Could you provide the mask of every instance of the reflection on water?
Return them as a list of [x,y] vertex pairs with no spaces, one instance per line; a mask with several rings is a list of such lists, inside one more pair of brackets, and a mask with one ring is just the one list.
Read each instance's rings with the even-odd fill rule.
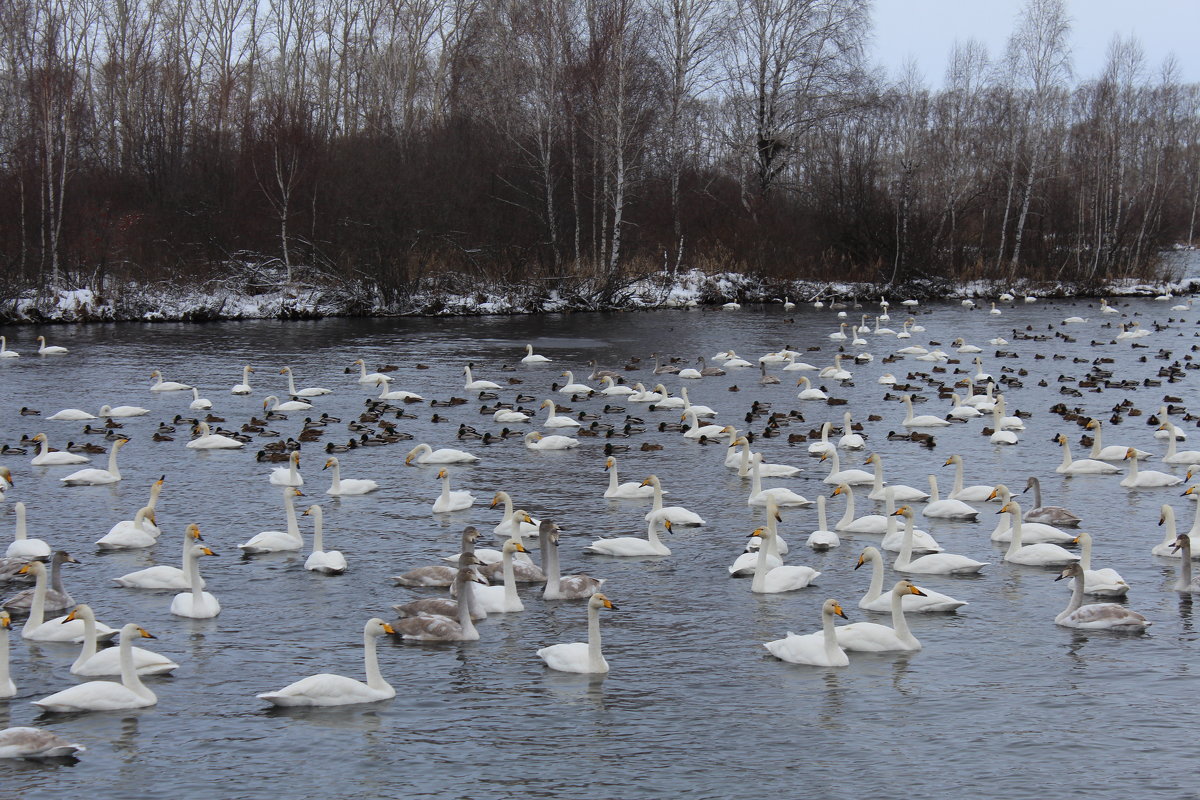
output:
[[[1047,411],[1061,401],[1107,420],[1126,397],[1147,413],[1105,425],[1105,439],[1163,452],[1146,421],[1166,394],[1197,397],[1193,370],[1178,383],[1063,394],[1099,355],[1115,375],[1141,381],[1191,348],[1193,320],[1151,334],[1148,351],[1107,344],[1118,330],[1096,320],[1072,332],[1075,342],[1016,340],[1013,329],[1041,331],[1071,315],[1100,319],[1085,303],[1042,303],[1005,309],[999,318],[953,306],[916,309],[926,332],[909,341],[945,349],[956,336],[983,347],[984,368],[1024,383],[1008,390],[1009,409],[1031,412],[1016,448],[992,446],[980,432],[987,419],[938,430],[934,450],[887,438],[904,411],[875,380],[885,371],[923,387],[921,372],[949,382],[971,363],[883,362],[898,342],[870,337],[874,362],[851,365],[853,386],[818,380],[847,407],[795,401],[794,380],[761,387],[755,368],[687,383],[692,401],[716,407],[719,420],[753,432],[766,461],[802,467],[797,478],[764,480],[815,498],[828,471],[787,435],[806,432],[850,409],[865,426],[869,450],[843,454],[843,468],[859,468],[872,450],[884,455],[888,480],[922,487],[931,472],[949,487],[948,455],[964,454],[967,485],[1041,476],[1046,502],[1076,511],[1095,538],[1095,566],[1116,568],[1133,587],[1127,604],[1156,621],[1146,637],[1066,631],[1052,624],[1068,596],[1051,571],[1008,565],[989,535],[997,520],[989,503],[979,523],[920,521],[947,550],[991,562],[979,579],[933,576],[916,581],[969,602],[959,613],[907,616],[924,649],[912,654],[852,654],[850,667],[826,671],[779,663],[764,652],[761,642],[818,629],[823,599],[840,599],[852,621],[889,621],[856,606],[870,579],[853,568],[860,550],[879,536],[845,535],[839,548],[815,554],[803,545],[817,518],[813,509],[785,509],[780,529],[792,548],[786,560],[822,571],[812,589],[761,597],[726,572],[763,514],[746,506],[747,485],[723,466],[724,448],[702,446],[656,426],[679,413],[603,398],[555,401],[594,414],[612,402],[645,419],[647,431],[625,439],[583,438],[577,450],[530,454],[516,438],[491,444],[454,438],[459,423],[498,433],[476,399],[459,406],[409,405],[396,426],[415,441],[341,453],[343,475],[379,481],[379,492],[331,501],[320,447],[348,439],[370,392],[343,370],[355,359],[400,365],[393,384],[440,401],[464,396],[461,367],[469,359],[509,402],[521,391],[543,400],[564,368],[585,380],[589,359],[676,392],[684,380],[650,374],[649,352],[668,349],[690,362],[731,347],[751,359],[788,341],[821,367],[831,362],[831,311],[662,312],[439,320],[409,319],[59,327],[53,333],[73,354],[56,360],[23,357],[0,364],[0,443],[45,430],[55,447],[84,437],[81,424],[46,420],[57,409],[126,402],[152,408],[151,415],[124,421],[123,481],[112,487],[61,487],[64,468],[32,469],[27,457],[0,456],[15,473],[8,500],[28,503],[30,530],[84,561],[64,575],[70,591],[111,625],[135,620],[160,637],[149,644],[182,664],[176,676],[151,680],[160,705],[140,712],[38,718],[27,702],[71,685],[76,647],[27,643],[11,633],[16,699],[0,705],[4,725],[42,724],[90,748],[76,767],[0,764],[0,779],[21,781],[23,799],[120,795],[132,768],[146,797],[263,798],[279,792],[264,776],[286,776],[310,796],[442,797],[729,797],[747,791],[853,798],[894,793],[898,774],[907,793],[939,797],[962,791],[946,763],[971,763],[1007,795],[1073,797],[1054,759],[1030,758],[1032,742],[1071,741],[1078,759],[1100,764],[1113,745],[1122,747],[1122,772],[1104,771],[1088,792],[1104,799],[1144,793],[1141,777],[1189,754],[1183,737],[1160,735],[1162,702],[1198,655],[1191,598],[1170,591],[1175,568],[1150,557],[1161,502],[1173,503],[1183,521],[1193,512],[1173,490],[1126,492],[1104,477],[1063,478],[1053,473],[1062,456],[1050,437],[1063,430],[1082,458],[1076,427]],[[360,710],[269,710],[255,695],[322,671],[363,679],[361,624],[403,601],[437,592],[396,587],[390,577],[455,551],[463,524],[475,524],[488,535],[500,516],[485,501],[502,488],[534,515],[561,523],[563,572],[600,576],[619,611],[601,618],[609,676],[573,676],[548,671],[534,653],[542,645],[586,639],[586,608],[579,602],[542,602],[538,586],[519,587],[526,610],[480,622],[481,641],[457,646],[380,642],[379,667],[398,697]],[[303,553],[242,557],[236,544],[285,524],[278,489],[266,482],[272,467],[247,453],[186,450],[184,426],[172,442],[151,440],[158,423],[189,412],[190,394],[150,394],[148,372],[198,385],[231,429],[262,413],[262,397],[286,390],[282,364],[335,393],[315,400],[314,410],[343,418],[303,451],[304,499],[324,505],[328,543],[347,554],[349,572],[333,579],[306,572]],[[629,447],[617,454],[623,481],[659,474],[672,503],[693,509],[710,524],[666,534],[670,558],[622,559],[583,554],[593,537],[645,534],[644,503],[605,501],[605,443]],[[110,578],[154,563],[179,564],[179,532],[195,521],[219,557],[204,560],[205,578],[224,611],[214,620],[184,620],[168,614],[172,593],[119,589]],[[404,455],[417,440],[474,451],[478,465],[450,467],[453,486],[481,498],[470,511],[434,517],[435,470],[403,466]],[[166,534],[150,551],[99,554],[91,543],[142,505],[151,482],[167,475],[157,517]],[[939,758],[924,764],[880,734],[907,730],[936,732]],[[752,400],[804,416],[765,438],[766,416],[744,421]],[[1120,709],[1123,729],[1093,741],[1077,734]],[[549,366],[501,369],[519,359],[527,341],[554,360]],[[246,363],[257,366],[249,398],[228,395]],[[1121,309],[1166,323],[1163,305],[1141,300]],[[299,436],[305,413],[269,423],[283,438]],[[999,334],[1019,358],[998,358],[987,340]],[[949,404],[929,391],[919,413],[943,413]],[[860,492],[858,514],[882,511]],[[0,538],[11,535],[11,513],[0,518]],[[42,417],[19,416],[21,405],[42,409]],[[39,334],[22,328],[12,346]],[[1139,358],[1172,349],[1170,359]],[[1176,795],[1183,784],[1159,778]]]

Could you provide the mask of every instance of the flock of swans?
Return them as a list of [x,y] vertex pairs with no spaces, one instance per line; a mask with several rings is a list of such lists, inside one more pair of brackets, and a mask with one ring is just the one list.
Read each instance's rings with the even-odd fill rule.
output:
[[[1118,544],[1085,513],[1042,503],[1042,482],[1052,475],[1095,482],[1107,492],[1183,489],[1200,452],[1179,449],[1188,416],[1180,398],[1166,397],[1154,411],[1154,433],[1129,444],[1102,444],[1103,414],[1068,406],[1010,414],[1005,395],[1051,374],[1001,363],[1010,341],[994,337],[998,376],[986,372],[981,348],[958,336],[946,351],[939,342],[953,337],[929,316],[930,332],[913,317],[893,332],[884,302],[872,325],[840,321],[827,340],[837,351],[824,369],[801,359],[809,354],[787,347],[747,361],[729,349],[708,357],[667,360],[653,353],[653,381],[627,383],[625,372],[595,366],[585,380],[528,347],[512,368],[522,378],[503,384],[477,376],[476,364],[464,365],[460,386],[420,387],[475,395],[501,433],[479,432],[462,417],[455,442],[416,443],[386,419],[403,419],[427,400],[416,392],[392,389],[395,367],[371,372],[362,358],[348,366],[367,407],[345,446],[328,429],[342,421],[318,412],[323,397],[355,388],[297,387],[295,372],[285,365],[286,392],[264,395],[263,418],[225,429],[215,414],[158,425],[154,441],[188,450],[242,450],[258,436],[259,459],[281,462],[264,480],[282,502],[286,529],[259,532],[236,546],[246,556],[305,551],[302,516],[314,523],[304,570],[329,576],[354,575],[346,554],[326,548],[323,505],[312,501],[298,514],[296,501],[322,492],[332,498],[361,496],[405,482],[405,491],[429,496],[431,517],[467,522],[455,554],[430,554],[431,565],[403,565],[394,583],[421,596],[395,605],[391,621],[372,615],[362,628],[364,680],[333,673],[314,674],[256,697],[275,706],[336,706],[378,702],[396,696],[379,663],[377,640],[388,635],[417,642],[474,642],[492,615],[521,614],[534,593],[544,602],[581,601],[587,640],[529,648],[552,671],[607,674],[600,629],[601,611],[617,609],[599,576],[561,571],[562,532],[554,519],[536,519],[504,490],[495,490],[489,507],[504,509],[494,528],[480,524],[473,492],[451,487],[483,458],[513,457],[470,450],[515,437],[526,452],[591,449],[608,482],[597,481],[595,500],[644,509],[645,536],[599,537],[574,552],[614,558],[671,559],[666,535],[707,524],[696,510],[663,502],[668,493],[689,492],[670,480],[670,462],[632,482],[619,479],[619,456],[634,449],[630,440],[655,424],[676,455],[720,459],[744,484],[747,536],[731,547],[728,575],[749,578],[748,591],[762,595],[814,592],[823,571],[802,564],[804,548],[789,545],[779,526],[815,508],[815,526],[803,541],[809,552],[831,554],[853,547],[841,561],[847,573],[869,565],[871,578],[857,609],[890,616],[890,625],[861,619],[835,625],[850,606],[835,598],[811,601],[816,632],[787,634],[762,645],[774,657],[793,664],[845,668],[852,653],[920,650],[905,614],[946,614],[969,605],[942,591],[952,582],[1018,566],[1048,568],[1047,580],[1068,580],[1069,600],[1052,622],[1075,629],[1141,632],[1152,622],[1123,604],[1131,586],[1113,568],[1092,569],[1093,546],[1107,558]],[[143,678],[177,670],[174,659],[133,644],[155,636],[135,621],[112,628],[66,590],[61,570],[77,559],[26,531],[25,482],[52,480],[65,487],[105,486],[135,478],[121,473],[118,454],[135,438],[121,424],[151,412],[137,405],[103,406],[96,415],[75,407],[44,415],[22,407],[21,421],[48,425],[3,455],[28,456],[32,470],[0,465],[0,500],[11,494],[16,530],[0,564],[0,582],[34,582],[8,599],[0,616],[0,699],[18,694],[10,673],[8,627],[24,614],[21,639],[81,645],[70,672],[87,680],[32,701],[46,714],[143,708],[159,702]],[[944,498],[931,471],[926,486],[900,482],[886,470],[893,447],[928,448],[950,426],[975,427],[991,447],[1021,449],[1028,423],[1039,434],[1052,432],[1064,458],[1058,467],[1024,462],[1021,489],[1033,492],[1031,506],[1002,483],[964,484],[972,453],[928,457],[930,470],[955,468]],[[179,561],[111,576],[118,588],[172,592],[167,614],[192,619],[215,619],[222,607],[201,574],[201,560],[217,555],[194,522],[184,524]],[[168,477],[154,481],[146,504],[95,542],[99,554],[155,548],[161,540],[156,504]],[[904,378],[886,372],[872,389],[898,408],[891,420],[868,414],[867,429],[839,396],[854,388],[854,367],[876,358],[912,368]],[[344,479],[338,454],[402,442],[410,448],[403,462],[428,476],[424,483],[396,475]],[[1151,555],[1180,563],[1175,592],[1200,592],[1191,572],[1191,537],[1200,534],[1200,502],[1190,532],[1175,533],[1173,506],[1162,503],[1163,538]],[[39,727],[0,731],[0,757],[56,757],[83,750]],[[718,422],[714,408],[691,403],[686,382],[702,388],[723,375],[722,391],[759,387],[744,420]],[[107,466],[56,474],[58,468],[86,465],[90,455],[75,448],[53,449],[65,424],[80,424],[108,439]],[[993,518],[996,526],[960,554],[947,552],[920,520],[968,528]],[[162,396],[189,393],[188,413],[221,410],[194,387],[152,370],[148,390]],[[327,488],[311,488],[301,471],[310,461],[308,441],[331,479]],[[306,417],[298,442],[265,439],[288,418]],[[1097,358],[1084,379],[1057,377],[1065,388],[1112,381]],[[1152,379],[1182,382],[1186,367],[1166,354]],[[1147,329],[1124,323],[1112,343],[1141,348]],[[1068,426],[1075,423],[1090,441],[1089,458],[1073,459]],[[254,368],[246,365],[229,395],[253,395]],[[788,463],[766,462],[769,439],[787,443]],[[1111,411],[1113,423],[1142,413],[1126,400]],[[1089,321],[1069,317],[1052,336],[1071,336]],[[997,564],[979,554],[992,542],[1007,546]],[[883,513],[859,514],[856,500],[881,504]],[[826,508],[845,499],[844,512],[830,526]],[[66,356],[39,337],[41,356]],[[497,548],[484,547],[480,527],[497,537]],[[476,408],[462,401],[432,401],[435,406]],[[764,486],[764,480],[799,480],[791,486]],[[634,357],[625,371],[651,368]],[[796,381],[780,381],[776,373],[801,373]],[[651,454],[663,445],[646,442],[640,449]],[[806,434],[800,424],[810,420],[820,425]],[[1105,302],[1100,314],[1121,313]],[[916,414],[917,401],[932,413]]]

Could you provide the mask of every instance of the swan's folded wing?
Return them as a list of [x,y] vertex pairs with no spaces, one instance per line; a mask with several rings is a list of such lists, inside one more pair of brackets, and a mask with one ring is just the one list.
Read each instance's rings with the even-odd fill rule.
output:
[[322,673],[301,679],[280,690],[256,695],[261,699],[280,705],[338,705],[373,695],[368,686],[360,681],[336,674]]
[[402,638],[437,641],[450,641],[462,639],[462,628],[456,620],[444,616],[421,613],[416,616],[401,619],[393,626]]

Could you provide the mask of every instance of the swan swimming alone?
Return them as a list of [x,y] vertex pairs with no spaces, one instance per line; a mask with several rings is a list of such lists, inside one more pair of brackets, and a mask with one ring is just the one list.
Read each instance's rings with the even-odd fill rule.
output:
[[617,537],[597,539],[583,549],[589,552],[610,556],[647,557],[666,556],[672,552],[658,537],[657,527],[660,523],[666,532],[670,532],[673,524],[668,520],[661,521],[653,517],[647,524],[647,537],[643,539],[636,537]]
[[88,463],[91,459],[80,454],[63,451],[51,451],[45,433],[37,433],[31,441],[40,443],[39,453],[29,462],[34,466],[55,466]]
[[347,570],[347,562],[344,556],[339,550],[324,550],[323,527],[323,509],[318,505],[313,504],[303,512],[303,516],[312,516],[314,521],[314,529],[312,550],[304,565],[306,570],[332,575],[341,575]]
[[354,496],[363,495],[378,489],[379,485],[376,481],[368,479],[342,479],[340,473],[340,461],[335,457],[329,457],[322,469],[333,468],[331,487],[325,492],[332,496]]
[[44,540],[37,538],[28,538],[26,523],[26,505],[22,502],[16,502],[13,507],[16,519],[14,534],[14,541],[8,545],[5,553],[6,558],[19,559],[26,561],[50,559],[52,551],[49,545]]
[[588,599],[588,639],[586,643],[577,642],[556,644],[541,648],[535,652],[551,669],[565,672],[589,674],[603,674],[609,672],[609,665],[602,653],[599,620],[599,612],[601,608],[617,610],[616,606],[603,594],[597,592]]
[[130,439],[122,436],[114,441],[110,450],[107,469],[90,468],[77,471],[59,480],[69,486],[92,485],[105,485],[119,482],[122,478],[117,461],[118,453],[123,446],[129,443]]
[[206,619],[218,616],[221,610],[220,602],[210,593],[202,589],[203,583],[199,570],[199,559],[204,556],[216,556],[217,554],[202,544],[191,544],[185,550],[185,570],[189,576],[190,590],[179,593],[173,598],[170,608],[170,614],[195,619]]
[[323,673],[309,676],[276,691],[257,694],[258,698],[274,705],[285,707],[321,707],[351,705],[376,702],[393,698],[396,692],[383,678],[378,665],[377,639],[384,635],[395,635],[396,631],[391,625],[378,618],[372,618],[365,625],[363,635],[366,682],[335,674]]
[[247,554],[260,554],[301,550],[303,546],[303,540],[299,530],[293,499],[304,494],[296,487],[283,487],[282,492],[285,508],[287,524],[287,531],[262,531],[237,547]]

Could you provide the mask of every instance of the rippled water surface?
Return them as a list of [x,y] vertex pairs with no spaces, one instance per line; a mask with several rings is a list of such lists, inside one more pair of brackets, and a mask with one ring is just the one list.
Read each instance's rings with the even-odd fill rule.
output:
[[[739,428],[753,399],[806,418],[755,444],[768,461],[802,466],[800,478],[767,480],[815,498],[827,469],[785,437],[852,410],[893,481],[924,487],[931,472],[950,487],[949,454],[964,454],[968,483],[1005,482],[1019,489],[1029,474],[1041,475],[1048,502],[1072,508],[1095,538],[1094,567],[1115,567],[1133,587],[1127,603],[1155,621],[1147,636],[1073,632],[1052,623],[1068,596],[1052,570],[1006,565],[989,537],[997,506],[984,504],[981,523],[921,522],[948,550],[991,562],[980,578],[932,577],[922,583],[971,603],[954,615],[909,615],[924,649],[914,654],[852,654],[849,668],[830,670],[789,665],[770,658],[761,642],[819,628],[822,600],[841,599],[851,620],[888,620],[856,608],[870,577],[853,569],[859,551],[879,536],[842,536],[842,547],[817,555],[803,545],[817,518],[813,509],[785,510],[781,531],[793,548],[786,561],[822,570],[816,586],[783,595],[756,596],[725,571],[763,515],[746,507],[748,484],[723,466],[723,450],[653,429],[678,414],[629,406],[649,427],[618,458],[623,482],[658,473],[673,502],[698,511],[709,524],[669,534],[670,558],[621,560],[581,553],[595,536],[642,535],[644,503],[605,500],[604,439],[584,439],[575,451],[534,454],[513,439],[490,445],[454,439],[458,422],[498,432],[477,401],[449,409],[414,405],[400,427],[434,446],[462,446],[482,456],[478,465],[452,468],[453,483],[479,498],[471,511],[434,517],[435,469],[404,467],[405,443],[341,454],[344,477],[375,478],[383,488],[370,496],[330,500],[319,447],[304,447],[305,502],[324,503],[327,547],[344,551],[352,568],[341,578],[306,573],[303,554],[241,557],[236,545],[260,530],[283,528],[282,500],[253,451],[198,452],[150,438],[159,421],[188,412],[190,393],[151,394],[149,372],[198,385],[232,427],[261,412],[264,395],[287,392],[280,366],[292,365],[299,385],[332,388],[314,409],[352,420],[369,394],[343,369],[355,359],[401,365],[393,385],[442,400],[463,395],[461,367],[473,360],[479,378],[523,380],[501,392],[547,397],[562,368],[586,378],[588,358],[615,367],[644,358],[628,380],[650,381],[653,349],[690,359],[732,347],[751,360],[788,342],[822,367],[833,358],[834,311],[761,309],[535,317],[89,326],[7,330],[20,359],[0,359],[0,441],[45,430],[55,446],[83,438],[82,423],[46,421],[59,408],[125,403],[150,407],[151,415],[127,421],[119,486],[66,488],[57,481],[73,467],[31,468],[28,456],[0,456],[15,473],[0,526],[2,540],[11,537],[14,500],[28,505],[30,533],[68,550],[83,563],[66,567],[67,587],[110,625],[136,620],[160,638],[151,645],[183,665],[173,677],[148,679],[160,703],[137,712],[38,717],[30,701],[73,684],[74,646],[27,643],[11,633],[16,699],[0,703],[0,725],[44,725],[89,748],[77,764],[0,764],[0,796],[259,798],[268,796],[718,798],[745,794],[830,797],[967,795],[1075,797],[1080,774],[1093,798],[1185,789],[1178,767],[1192,756],[1191,729],[1184,721],[1198,647],[1191,599],[1171,591],[1178,562],[1151,557],[1161,503],[1173,504],[1186,531],[1194,510],[1177,488],[1128,491],[1113,477],[1061,478],[1053,435],[1063,429],[1080,457],[1079,428],[1048,412],[1060,400],[1106,419],[1126,397],[1147,413],[1104,428],[1109,442],[1165,451],[1145,421],[1167,393],[1195,405],[1195,372],[1177,384],[1064,396],[1058,376],[1082,377],[1094,357],[1112,357],[1115,376],[1142,380],[1193,349],[1196,316],[1147,299],[1119,305],[1130,318],[1170,325],[1139,341],[1146,349],[1111,343],[1117,326],[1086,302],[1006,306],[999,317],[954,306],[919,307],[916,343],[966,341],[984,346],[984,368],[1029,371],[1008,394],[1009,409],[1033,412],[1016,448],[988,445],[981,419],[937,433],[935,450],[886,438],[903,417],[903,405],[884,401],[879,374],[930,370],[919,361],[881,362],[904,341],[869,335],[873,363],[854,366],[852,387],[819,381],[848,407],[797,401],[794,380],[760,388],[756,369],[695,382],[664,376]],[[563,525],[563,567],[607,578],[606,593],[620,608],[601,619],[610,675],[594,678],[549,672],[534,653],[541,645],[586,638],[582,602],[543,602],[535,587],[521,586],[526,611],[484,620],[478,643],[432,646],[380,641],[381,671],[399,693],[393,701],[343,711],[270,711],[254,696],[323,670],[362,678],[361,626],[369,616],[392,617],[390,605],[432,592],[395,587],[389,577],[455,551],[462,526],[475,523],[488,537],[499,516],[486,503],[501,488],[534,514]],[[203,561],[208,587],[224,606],[216,620],[188,621],[168,613],[171,593],[118,589],[110,578],[155,562],[178,563],[180,533],[195,521],[220,557]],[[93,544],[117,520],[131,518],[159,474],[167,477],[157,517],[166,534],[151,550],[99,554]],[[1066,329],[1076,340],[1013,341],[1004,359],[985,341],[1030,326],[1037,334],[1075,313],[1090,320]],[[530,342],[554,363],[503,372]],[[32,340],[40,332],[72,350],[66,357],[37,357]],[[256,366],[251,397],[230,396],[244,363]],[[944,413],[949,405],[927,390],[917,413]],[[559,397],[576,410],[599,411],[607,401]],[[286,436],[298,433],[304,413],[271,425]],[[349,438],[343,421],[321,443]],[[862,452],[843,454],[843,467],[861,466]],[[42,410],[42,419],[17,414],[22,405]],[[859,492],[859,514],[878,510]],[[844,506],[830,499],[831,523]]]

